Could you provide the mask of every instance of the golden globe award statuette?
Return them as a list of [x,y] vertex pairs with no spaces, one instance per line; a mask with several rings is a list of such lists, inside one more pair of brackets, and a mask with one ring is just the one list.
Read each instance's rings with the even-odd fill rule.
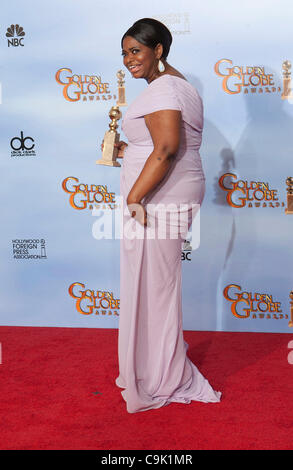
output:
[[291,291],[289,296],[291,300],[290,305],[291,307],[290,308],[291,318],[288,324],[290,326],[288,327],[293,327],[293,291]]
[[288,177],[286,181],[287,187],[288,185],[287,192],[287,208],[285,209],[285,213],[288,214],[293,214],[293,177]]
[[116,75],[118,79],[118,101],[116,102],[117,106],[125,106],[127,105],[125,95],[125,80],[124,82],[125,73],[121,70],[119,70]]
[[290,61],[286,60],[287,61],[284,61],[282,65],[283,71],[283,92],[281,96],[282,99],[286,99],[293,98],[291,87],[291,75],[290,68],[291,70],[291,65]]
[[104,137],[103,146],[102,159],[96,161],[97,164],[100,164],[110,166],[121,167],[120,163],[116,161],[118,152],[118,148],[114,145],[119,143],[120,135],[117,131],[118,125],[118,121],[123,116],[118,106],[126,106],[124,80],[125,74],[122,70],[119,70],[116,75],[118,79],[118,99],[115,106],[112,107],[109,113],[109,116],[111,120],[110,125],[109,123],[110,130],[106,131]]

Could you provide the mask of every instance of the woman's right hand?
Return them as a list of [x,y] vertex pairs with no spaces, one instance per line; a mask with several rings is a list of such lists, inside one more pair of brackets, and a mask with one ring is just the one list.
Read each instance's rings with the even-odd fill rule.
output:
[[[124,152],[125,148],[129,145],[127,143],[123,141],[120,141],[114,146],[118,148],[118,151],[117,158],[123,158],[124,156]],[[103,141],[101,145],[101,149],[103,152]]]
[[119,141],[118,144],[116,144],[114,145],[118,147],[118,151],[117,158],[122,158],[124,157],[124,153],[125,149],[128,145],[127,143],[123,141]]

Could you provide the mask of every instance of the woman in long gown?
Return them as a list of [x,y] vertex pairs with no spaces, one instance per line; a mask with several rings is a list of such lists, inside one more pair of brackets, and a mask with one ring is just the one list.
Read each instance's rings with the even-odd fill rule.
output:
[[[122,122],[122,129],[129,143],[119,142],[119,157],[123,157],[120,181],[120,189],[123,200],[123,233],[120,243],[120,310],[118,343],[119,375],[116,379],[116,385],[124,389],[121,393],[129,413],[144,411],[177,402],[190,404],[191,400],[205,402],[220,402],[221,392],[215,391],[187,356],[188,344],[183,340],[182,319],[182,278],[181,253],[185,232],[175,238],[169,234],[180,217],[173,219],[167,209],[167,237],[149,236],[149,232],[164,216],[166,207],[188,207],[188,230],[192,221],[191,205],[201,205],[205,190],[205,181],[199,150],[202,135],[203,119],[202,101],[196,89],[176,70],[166,60],[172,40],[171,32],[161,23],[152,19],[143,19],[136,22],[124,35],[121,42],[125,65],[134,78],[144,78],[148,85],[129,107]],[[148,207],[163,207],[162,211],[158,210],[148,210]]]

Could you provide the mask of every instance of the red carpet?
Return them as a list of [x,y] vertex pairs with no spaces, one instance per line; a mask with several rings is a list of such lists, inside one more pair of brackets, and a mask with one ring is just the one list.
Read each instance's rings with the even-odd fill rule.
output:
[[208,404],[193,402],[189,404],[172,403],[162,408],[133,414],[127,413],[125,403],[114,381],[118,373],[117,352],[118,330],[23,327],[0,327],[0,340],[2,347],[0,414],[1,412],[0,448],[8,450],[50,449],[159,450],[216,450],[229,449],[260,450],[293,449],[293,365],[288,362],[288,342],[293,339],[292,334],[200,332],[184,331],[184,337],[190,346],[188,355],[208,379],[214,388],[223,392],[222,403]]

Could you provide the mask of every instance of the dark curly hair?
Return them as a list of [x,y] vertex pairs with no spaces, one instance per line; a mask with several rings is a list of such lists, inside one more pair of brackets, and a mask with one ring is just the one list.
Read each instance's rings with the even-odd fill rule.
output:
[[162,58],[166,59],[169,53],[170,47],[172,43],[172,37],[171,33],[167,27],[162,23],[157,20],[150,18],[144,18],[135,22],[124,34],[121,40],[121,49],[123,46],[123,41],[126,36],[131,36],[139,42],[148,47],[155,49],[158,43],[162,44],[163,50]]

